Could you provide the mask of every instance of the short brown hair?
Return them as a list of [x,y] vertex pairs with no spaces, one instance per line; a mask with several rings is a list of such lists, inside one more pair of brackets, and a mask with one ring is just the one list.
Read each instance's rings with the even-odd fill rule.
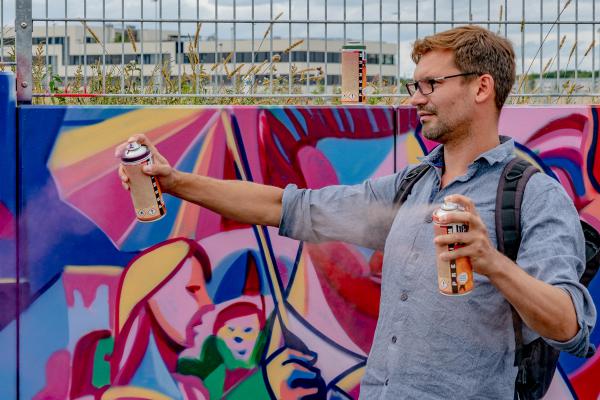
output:
[[498,110],[501,109],[515,82],[515,54],[512,44],[509,40],[481,27],[473,25],[466,25],[435,34],[415,41],[411,56],[416,65],[423,55],[432,50],[452,50],[454,54],[454,61],[457,67],[463,72],[475,72],[479,74],[489,74],[494,78],[495,94],[495,102]]

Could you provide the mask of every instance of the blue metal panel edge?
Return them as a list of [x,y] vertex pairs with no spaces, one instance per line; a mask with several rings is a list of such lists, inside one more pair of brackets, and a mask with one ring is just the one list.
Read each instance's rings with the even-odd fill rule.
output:
[[0,72],[0,261],[0,316],[0,351],[3,355],[0,364],[0,389],[2,398],[16,398],[18,383],[18,315],[20,291],[18,283],[17,250],[17,181],[16,172],[17,168],[16,143],[16,94],[15,77],[12,72]]

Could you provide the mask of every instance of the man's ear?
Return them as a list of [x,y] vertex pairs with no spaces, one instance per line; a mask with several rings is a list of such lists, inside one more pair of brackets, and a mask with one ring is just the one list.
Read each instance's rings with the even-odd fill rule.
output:
[[489,74],[483,74],[477,78],[478,84],[475,99],[476,103],[483,103],[491,99],[495,102],[495,95],[494,78]]

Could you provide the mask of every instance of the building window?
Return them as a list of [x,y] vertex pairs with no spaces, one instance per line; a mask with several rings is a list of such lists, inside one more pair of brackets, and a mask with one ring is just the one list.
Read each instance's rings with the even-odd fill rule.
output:
[[236,61],[242,63],[247,63],[251,62],[252,57],[252,53],[250,52],[238,52],[240,53],[236,53]]
[[307,60],[307,53],[304,51],[293,51],[292,54],[292,62],[306,62]]
[[140,57],[139,55],[131,54],[125,54],[124,60],[125,64],[127,64],[133,61],[134,62],[139,64],[140,62]]
[[390,54],[384,54],[383,56],[383,60],[382,64],[387,65],[394,65],[394,55]]
[[340,85],[341,83],[341,76],[336,74],[334,75],[328,75],[327,78],[327,85]]
[[[57,66],[57,56],[48,56],[48,61],[49,65],[50,65],[54,68],[58,67]],[[56,70],[55,68],[54,70]]]
[[[48,37],[47,44],[64,44],[64,37]],[[36,37],[32,38],[32,43],[33,45],[46,44],[46,37]],[[4,44],[9,44],[6,38],[5,37]]]
[[215,61],[215,53],[200,53],[199,55],[200,63],[214,63]]
[[143,56],[143,60],[144,64],[154,64],[156,63],[158,59],[157,55],[153,54],[144,54]]
[[317,62],[321,63],[325,62],[325,53],[323,52],[310,52],[310,62]]
[[377,54],[367,54],[367,64],[379,64],[379,55]]
[[339,52],[328,52],[327,55],[327,62],[330,63],[340,63],[341,61],[341,57]]
[[268,52],[254,52],[255,62],[271,61],[270,60],[270,53]]
[[[86,64],[89,65],[99,63],[97,62],[102,63],[102,56],[100,55],[89,55],[85,56],[81,55],[76,55],[74,56],[69,56],[69,65],[82,65]],[[107,63],[110,61],[108,56],[107,58]]]

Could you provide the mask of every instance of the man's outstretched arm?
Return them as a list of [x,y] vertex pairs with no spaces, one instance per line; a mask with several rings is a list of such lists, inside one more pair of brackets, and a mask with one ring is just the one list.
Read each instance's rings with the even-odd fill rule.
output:
[[[144,172],[157,177],[163,191],[184,200],[189,201],[216,212],[227,218],[243,223],[260,225],[279,226],[282,208],[283,189],[277,187],[242,181],[213,179],[209,177],[181,172],[172,167],[166,158],[161,155],[145,135],[135,135],[128,139],[128,142],[120,145],[115,149],[115,156],[120,157],[123,153],[128,143],[135,141],[148,147],[153,155],[154,165],[144,166]],[[129,190],[129,179],[121,166],[119,173],[122,182],[125,189]]]

